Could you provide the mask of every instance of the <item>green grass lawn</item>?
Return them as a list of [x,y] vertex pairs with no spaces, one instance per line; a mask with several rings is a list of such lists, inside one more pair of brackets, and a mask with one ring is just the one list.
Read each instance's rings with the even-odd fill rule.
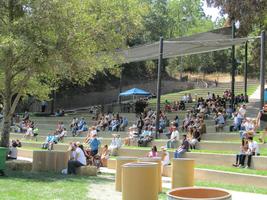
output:
[[[4,177],[0,177],[0,199],[3,200],[63,200],[77,199],[82,200],[97,200],[97,198],[90,197],[91,192],[89,187],[93,184],[96,184],[100,186],[111,186],[111,192],[115,190],[114,184],[115,174],[103,174],[96,177],[84,177],[71,175],[67,175],[69,176],[52,173],[33,173],[29,172],[7,171],[8,176]],[[158,195],[160,200],[165,200],[166,198],[165,192]],[[100,189],[104,197],[106,192],[102,192],[104,189]],[[106,199],[113,198],[107,194]]]
[[[89,187],[93,185],[106,186],[110,186],[108,190],[113,190],[115,174],[103,174],[96,177],[67,176],[51,173],[41,173],[21,172],[7,171],[8,176],[4,177],[0,177],[0,188],[1,200],[45,200],[49,199],[54,200],[67,200],[71,199],[90,200],[96,200],[96,198],[90,197],[91,192]],[[237,191],[256,193],[267,194],[267,190],[265,189],[254,187],[249,184],[247,186],[243,186],[219,183],[216,179],[214,182],[200,181],[195,182],[195,186],[215,187]],[[163,187],[163,192],[159,194],[159,200],[166,200],[166,192],[170,190]],[[102,195],[105,196],[105,192],[101,188]],[[111,195],[106,197],[111,199],[112,199]]]
[[[226,151],[216,150],[200,150],[196,149],[194,150],[190,150],[190,152],[201,153],[205,153],[222,154],[234,154],[238,153],[239,149],[238,149],[235,151],[230,151],[224,150]],[[144,150],[149,150],[152,148],[150,147],[144,147],[130,146],[126,146],[128,147],[123,147],[123,149],[132,149],[139,150],[137,149]],[[260,149],[260,152],[262,156],[267,156],[267,148],[264,148]],[[174,153],[175,149],[169,149],[168,151],[172,153],[173,151]],[[157,150],[160,151],[160,149]]]
[[[199,98],[200,96],[204,96],[204,98],[207,94],[207,92],[215,93],[217,95],[222,95],[222,94],[225,89],[221,89],[220,87],[216,88],[200,88],[188,90],[183,91],[174,93],[166,94],[161,96],[161,103],[163,103],[166,101],[164,100],[173,101],[180,100],[183,95],[187,93],[191,93],[193,99],[195,94],[198,94]],[[249,85],[248,86],[248,96],[252,95],[256,90],[258,88],[258,84],[251,84]],[[236,88],[236,93],[239,94],[243,93],[243,88],[239,87],[240,88]],[[152,99],[148,102],[151,104],[155,104],[156,103],[156,99]],[[206,94],[204,95],[199,95],[201,94]]]
[[1,200],[29,200],[56,199],[64,200],[75,199],[79,199],[83,200],[88,199],[87,194],[88,190],[88,186],[94,181],[104,181],[100,178],[92,178],[73,176],[65,176],[57,174],[43,173],[17,172],[11,171],[13,172],[7,172],[8,176],[0,178],[0,188]]
[[[256,175],[267,176],[267,170],[256,170],[252,169],[238,168],[229,166],[229,167],[222,166],[206,165],[196,165],[196,168],[205,169],[215,170],[227,172],[232,172],[246,174],[252,175]],[[234,164],[234,161],[233,162]]]

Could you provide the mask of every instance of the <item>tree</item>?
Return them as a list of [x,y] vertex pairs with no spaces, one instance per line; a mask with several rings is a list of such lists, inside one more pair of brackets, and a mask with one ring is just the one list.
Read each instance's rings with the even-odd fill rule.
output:
[[117,48],[122,48],[125,44],[126,38],[130,38],[139,27],[139,11],[142,5],[133,0],[120,0],[114,1],[104,0],[100,1],[96,0],[83,0],[78,2],[74,0],[59,1],[55,0],[1,0],[0,6],[0,91],[4,106],[3,113],[3,122],[0,146],[9,146],[9,140],[11,118],[18,103],[23,96],[28,95],[32,95],[39,99],[47,99],[51,90],[56,88],[61,81],[66,79],[75,83],[83,84],[91,79],[97,72],[115,65],[112,55]]
[[221,8],[221,14],[227,14],[229,19],[232,20],[238,20],[240,21],[240,25],[239,34],[242,36],[246,36],[255,29],[256,26],[260,27],[260,29],[266,29],[267,25],[267,1],[263,0],[235,0],[237,1],[229,0],[206,0],[208,5],[210,6],[217,7]]

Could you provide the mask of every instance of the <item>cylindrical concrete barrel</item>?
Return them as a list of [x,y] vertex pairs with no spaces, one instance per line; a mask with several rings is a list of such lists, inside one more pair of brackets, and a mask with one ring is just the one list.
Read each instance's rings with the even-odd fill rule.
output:
[[33,151],[33,160],[32,171],[38,172],[41,171],[46,171],[46,165],[45,167],[46,157],[46,151]]
[[173,159],[172,162],[172,168],[171,177],[172,185],[172,189],[180,187],[190,187],[194,186],[194,171],[195,161],[191,159],[183,158],[179,158],[177,159]]
[[162,192],[162,182],[161,167],[161,158],[159,157],[149,158],[151,157],[146,157],[142,158],[139,158],[139,162],[153,162],[158,164],[157,166],[158,170],[157,175],[157,179],[158,191],[159,193]]
[[63,170],[61,169],[66,169],[68,165],[69,156],[70,154],[69,152],[59,151],[57,152],[56,163],[56,172],[60,172]]
[[116,162],[116,170],[115,187],[116,191],[117,191],[121,192],[122,190],[122,165],[126,164],[127,163],[137,162],[138,160],[138,158],[136,157],[126,157],[120,156],[122,157],[117,157]]
[[149,162],[140,162],[138,163],[128,163],[122,166],[122,200],[157,200],[158,198],[158,185],[156,184],[158,180],[157,179],[158,177],[154,175],[157,174],[158,169],[157,168],[157,163]]
[[187,187],[183,188],[178,188],[171,191],[167,194],[168,198],[168,200],[183,200],[187,199],[194,200],[199,200],[199,199],[203,200],[207,199],[208,200],[231,200],[232,198],[230,193],[225,190],[215,188],[197,187]]
[[50,171],[55,172],[56,170],[56,166],[57,152],[53,151],[48,151],[44,152],[46,153],[45,161],[44,166],[45,164],[45,171]]

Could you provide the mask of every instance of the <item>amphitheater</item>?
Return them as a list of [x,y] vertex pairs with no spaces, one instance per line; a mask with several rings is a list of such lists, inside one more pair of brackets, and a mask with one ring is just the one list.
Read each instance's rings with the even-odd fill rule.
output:
[[[197,149],[190,152],[185,153],[185,157],[194,159],[196,163],[195,170],[195,181],[200,182],[215,182],[219,184],[242,186],[250,186],[257,189],[267,190],[267,144],[260,144],[260,148],[261,156],[255,156],[252,160],[252,169],[241,169],[233,168],[232,165],[234,163],[236,153],[239,152],[240,144],[239,132],[229,132],[229,126],[232,121],[228,119],[226,127],[220,132],[215,132],[214,122],[213,118],[205,120],[207,128],[207,133],[202,136],[202,140]],[[67,128],[73,117],[84,117],[90,126],[92,124],[93,115],[84,110],[78,111],[68,113],[63,117],[40,117],[30,116],[31,120],[35,122],[40,131],[37,141],[23,139],[23,134],[19,133],[11,133],[11,139],[20,139],[22,142],[22,148],[19,148],[18,155],[20,159],[32,162],[34,152],[39,150],[48,133],[53,132],[56,128],[56,124],[62,120]],[[170,101],[181,99],[182,95],[189,92],[193,95],[196,94],[205,98],[208,91],[222,96],[223,91],[230,88],[230,84],[226,83],[221,83],[218,87],[206,88],[201,88],[163,96],[162,103],[166,98]],[[118,153],[119,156],[144,157],[149,151],[151,147],[141,147],[133,146],[125,147],[123,146]],[[70,141],[84,141],[85,134],[82,134],[81,137],[65,137],[64,142],[54,145],[54,151],[67,151]],[[250,98],[250,103],[247,104],[248,108],[247,112],[249,117],[256,117],[258,110],[258,104],[257,99]],[[168,189],[170,187],[171,165],[164,167],[162,175],[163,187]],[[116,161],[116,157],[111,157],[108,161],[107,166],[101,169],[102,172],[115,173]],[[97,133],[102,145],[106,144],[110,144],[112,137],[112,132],[102,132]],[[148,146],[155,145],[158,147],[166,145],[167,139],[163,134],[159,139],[155,139]],[[249,94],[258,97],[255,91],[258,85],[257,81],[249,81]],[[167,114],[168,119],[173,119],[177,114],[181,121],[184,117],[186,111],[180,111]],[[134,113],[121,113],[122,116],[127,116],[130,125],[136,122],[136,117]],[[232,198],[235,199],[267,199],[266,195],[251,196],[245,193],[244,198]],[[243,92],[243,82],[238,82],[235,89],[238,94]],[[120,195],[114,192],[108,195],[114,195],[112,199],[121,199]],[[123,139],[128,136],[127,132],[118,132]],[[195,103],[187,103],[185,108],[190,108]],[[172,159],[174,149],[170,149],[170,155]],[[153,99],[149,106],[155,107]],[[236,192],[235,194],[241,197],[241,193]]]

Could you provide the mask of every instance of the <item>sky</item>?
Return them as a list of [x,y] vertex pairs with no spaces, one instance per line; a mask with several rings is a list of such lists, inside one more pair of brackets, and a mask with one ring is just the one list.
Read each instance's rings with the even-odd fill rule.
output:
[[203,0],[204,4],[203,7],[205,14],[212,17],[212,21],[216,21],[217,18],[220,17],[220,12],[219,14],[220,10],[218,8],[210,7],[208,7],[205,0]]

